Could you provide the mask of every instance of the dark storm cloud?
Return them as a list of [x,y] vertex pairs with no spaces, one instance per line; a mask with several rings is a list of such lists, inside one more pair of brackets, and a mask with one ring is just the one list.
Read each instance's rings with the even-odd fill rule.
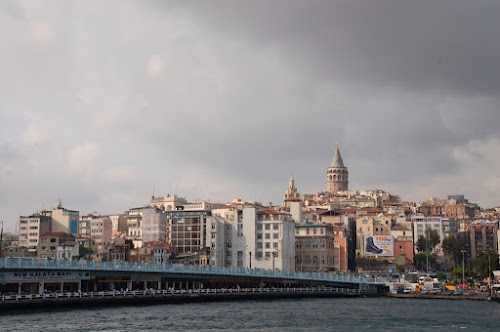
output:
[[282,48],[288,56],[297,58],[301,65],[313,70],[327,79],[342,80],[351,83],[431,91],[435,93],[444,93],[455,90],[468,93],[497,93],[500,87],[500,69],[497,64],[500,53],[500,45],[497,41],[500,23],[497,18],[500,11],[500,3],[496,1],[359,1],[295,1],[243,2],[217,1],[191,3],[191,9],[202,23],[219,29],[234,38],[252,38],[261,45],[266,43],[272,47]]

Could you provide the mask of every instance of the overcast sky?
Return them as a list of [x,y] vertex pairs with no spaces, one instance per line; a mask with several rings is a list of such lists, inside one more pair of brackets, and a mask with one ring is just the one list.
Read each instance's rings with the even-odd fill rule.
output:
[[292,175],[301,194],[326,190],[325,172],[332,159],[336,140],[350,174],[350,189],[383,189],[412,202],[459,193],[484,207],[500,206],[500,1],[443,0],[246,1],[4,1],[0,3],[0,218],[11,232],[19,216],[54,206],[60,198],[64,206],[84,213],[118,213],[148,203],[154,187],[156,196],[177,193],[192,201],[200,199],[225,202],[234,198],[279,204]]

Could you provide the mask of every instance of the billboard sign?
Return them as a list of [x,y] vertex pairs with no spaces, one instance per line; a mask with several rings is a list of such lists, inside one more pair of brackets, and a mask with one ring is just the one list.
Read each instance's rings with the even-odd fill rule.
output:
[[394,256],[394,240],[393,236],[387,235],[370,235],[364,237],[364,256]]

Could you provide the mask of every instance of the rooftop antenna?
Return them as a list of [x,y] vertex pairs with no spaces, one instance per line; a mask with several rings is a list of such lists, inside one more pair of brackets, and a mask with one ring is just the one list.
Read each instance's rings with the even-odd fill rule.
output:
[[156,197],[155,196],[155,186],[153,183],[153,187],[152,198]]

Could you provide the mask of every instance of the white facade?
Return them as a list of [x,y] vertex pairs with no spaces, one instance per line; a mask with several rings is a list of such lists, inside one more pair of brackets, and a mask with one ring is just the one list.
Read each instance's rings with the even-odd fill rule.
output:
[[216,209],[212,211],[213,216],[207,219],[206,235],[211,248],[210,265],[215,266],[238,267],[250,268],[273,269],[289,271],[295,270],[295,225],[290,215],[272,210],[261,210],[254,207],[241,207],[226,209]]
[[58,244],[56,253],[58,261],[59,260],[71,260],[75,259],[79,257],[79,246],[77,243],[67,244],[64,243],[59,245]]
[[48,217],[41,215],[33,215],[28,217],[20,217],[18,235],[19,233],[19,246],[23,247],[27,247],[29,252],[36,252],[38,244],[39,244],[41,235],[47,232],[51,231],[52,219]]
[[433,252],[440,256],[444,255],[443,254],[442,247],[442,243],[445,238],[449,236],[456,236],[457,232],[457,224],[455,219],[451,218],[447,218],[432,216],[426,217],[423,215],[412,215],[411,218],[413,225],[413,237],[415,245],[421,236],[425,237],[426,231],[428,229],[432,229],[436,230],[438,235],[440,239],[440,243],[434,248]]

